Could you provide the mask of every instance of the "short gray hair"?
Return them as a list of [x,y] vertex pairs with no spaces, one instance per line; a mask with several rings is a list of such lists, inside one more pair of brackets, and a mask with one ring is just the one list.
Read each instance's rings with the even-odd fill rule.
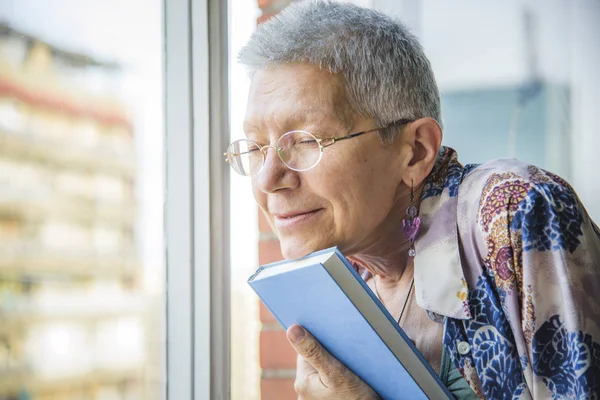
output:
[[[256,70],[284,64],[301,63],[312,65],[340,76],[343,80],[348,104],[354,113],[367,118],[372,118],[382,127],[402,119],[432,118],[442,125],[439,92],[430,63],[416,37],[412,35],[402,23],[377,11],[347,3],[319,0],[307,0],[294,3],[258,27],[247,44],[239,53],[239,61],[250,69],[252,75]],[[391,129],[381,133],[382,140],[388,142],[394,138],[397,130]]]

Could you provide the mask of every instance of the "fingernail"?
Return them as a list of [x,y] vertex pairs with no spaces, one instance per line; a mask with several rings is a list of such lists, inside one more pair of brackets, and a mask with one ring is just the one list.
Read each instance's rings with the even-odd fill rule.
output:
[[294,325],[290,330],[289,334],[290,338],[293,342],[298,343],[302,341],[305,336],[305,330],[300,326],[298,325]]

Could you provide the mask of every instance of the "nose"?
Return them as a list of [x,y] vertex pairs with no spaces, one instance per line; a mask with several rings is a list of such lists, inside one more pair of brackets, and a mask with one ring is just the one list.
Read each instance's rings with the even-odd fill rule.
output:
[[[295,173],[284,165],[278,154],[276,146],[272,145],[262,146],[261,151],[264,155],[264,164],[262,169],[255,177],[254,181],[257,188],[266,193],[270,193],[287,188],[293,188],[297,183],[297,178]],[[273,148],[273,152],[268,151],[269,148]]]

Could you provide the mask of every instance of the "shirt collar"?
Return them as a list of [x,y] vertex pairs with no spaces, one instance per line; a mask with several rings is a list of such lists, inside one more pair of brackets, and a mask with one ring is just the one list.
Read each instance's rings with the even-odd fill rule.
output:
[[416,255],[414,259],[415,270],[414,275],[416,300],[420,306],[432,312],[456,319],[469,319],[471,316],[467,299],[468,290],[460,258],[457,219],[458,191],[464,172],[464,167],[459,163],[456,152],[452,149],[447,147],[442,147],[439,152],[433,170],[425,184],[422,193],[419,214],[421,221],[421,228],[419,236],[415,242]]

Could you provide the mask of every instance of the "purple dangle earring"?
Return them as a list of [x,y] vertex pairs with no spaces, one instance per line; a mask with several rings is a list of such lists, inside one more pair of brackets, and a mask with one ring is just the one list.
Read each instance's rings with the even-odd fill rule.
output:
[[408,239],[410,245],[408,253],[409,257],[414,257],[416,253],[414,245],[415,240],[419,232],[420,228],[421,221],[419,216],[417,216],[418,212],[417,208],[413,205],[414,197],[413,184],[411,180],[410,199],[410,205],[406,211],[407,216],[402,222],[402,228]]

